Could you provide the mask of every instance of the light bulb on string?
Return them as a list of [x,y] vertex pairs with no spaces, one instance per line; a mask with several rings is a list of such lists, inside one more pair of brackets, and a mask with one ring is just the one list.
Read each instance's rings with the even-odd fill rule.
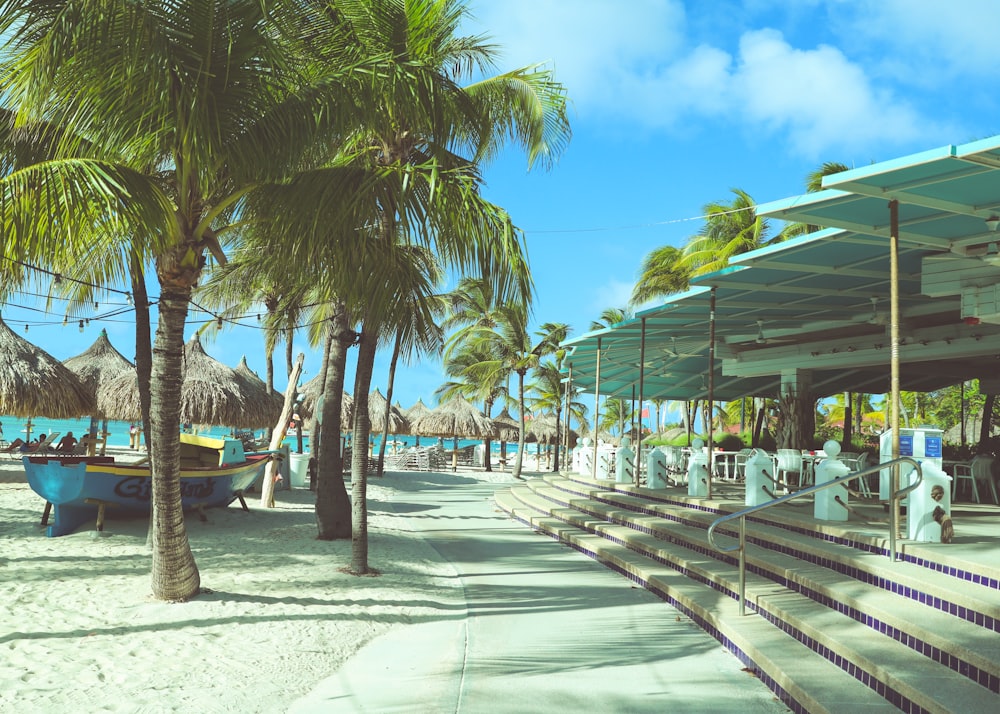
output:
[[82,333],[84,332],[84,320],[81,319],[79,322],[79,332]]
[[223,319],[221,316],[217,317],[217,330],[221,330],[223,326]]
[[27,324],[25,324],[24,330],[26,334],[29,330],[29,325]]
[[68,314],[64,316],[64,319],[62,324],[64,327],[68,325]]
[[129,306],[133,305],[133,299],[130,292],[126,292],[125,295],[126,302]]

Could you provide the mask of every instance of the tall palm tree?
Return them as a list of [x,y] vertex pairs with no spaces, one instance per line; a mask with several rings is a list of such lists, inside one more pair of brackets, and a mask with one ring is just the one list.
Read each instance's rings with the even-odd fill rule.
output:
[[[83,245],[74,226],[104,227],[112,245],[121,235],[146,234],[160,287],[159,318],[152,363],[150,456],[153,468],[153,531],[152,590],[157,598],[182,601],[200,592],[200,577],[187,538],[181,508],[179,442],[180,374],[188,303],[209,253],[224,263],[223,245],[244,200],[259,187],[284,179],[320,157],[331,133],[343,133],[342,124],[355,122],[363,87],[350,54],[330,41],[321,59],[313,42],[316,36],[342,37],[324,13],[302,13],[301,2],[278,0],[265,4],[250,0],[201,0],[197,2],[104,2],[99,11],[85,10],[71,0],[38,3],[31,0],[9,0],[0,14],[0,101],[16,115],[16,125],[36,129],[44,119],[64,132],[53,136],[55,159],[27,173],[5,178],[6,210],[14,214],[19,254],[30,260],[87,259],[97,244]],[[321,176],[330,196],[349,201],[370,191],[356,192],[357,175],[344,173]],[[339,217],[357,225],[357,216],[344,210]],[[160,176],[150,176],[149,167],[161,167]],[[30,201],[31,213],[17,212]]]
[[610,307],[604,309],[601,313],[598,319],[591,322],[590,327],[591,331],[599,330],[608,328],[614,325],[628,320],[634,317],[633,311],[628,307]]
[[[490,352],[490,346],[485,343],[474,344],[464,341],[453,341],[456,335],[469,333],[457,333],[449,339],[449,343],[443,363],[444,372],[450,379],[434,390],[439,399],[439,403],[444,403],[456,396],[461,396],[467,399],[481,401],[483,405],[483,413],[488,417],[492,417],[493,407],[498,401],[506,408],[510,399],[507,374],[495,373],[490,380],[476,379],[469,377],[469,369],[482,362],[492,359],[496,356]],[[491,454],[491,441],[488,437],[484,442],[484,447],[487,454]],[[488,471],[492,471],[491,460],[487,458],[484,467]]]
[[536,334],[538,339],[534,341],[527,325],[527,315],[525,311],[514,307],[503,306],[497,310],[497,327],[493,329],[481,328],[469,333],[468,340],[472,349],[491,356],[487,360],[470,366],[464,371],[469,378],[486,382],[494,382],[516,373],[518,382],[519,430],[518,452],[512,471],[514,478],[521,479],[525,433],[525,378],[529,371],[537,368],[542,358],[555,352],[568,333],[568,325],[557,323],[544,323]]
[[682,262],[685,253],[682,248],[666,245],[655,249],[645,256],[640,267],[640,274],[633,288],[630,305],[637,306],[659,298],[678,293],[687,289],[690,281],[690,270]]
[[[541,362],[534,372],[534,380],[529,386],[530,397],[528,403],[532,413],[552,413],[555,417],[557,435],[555,457],[553,467],[553,472],[558,472],[560,467],[559,460],[563,434],[562,423],[562,415],[566,408],[566,396],[562,373],[557,360],[548,360]],[[565,418],[570,419],[571,414],[567,414]]]
[[702,208],[706,219],[701,231],[687,242],[684,248],[684,256],[677,266],[690,270],[693,276],[715,271],[726,266],[730,258],[770,244],[781,238],[769,236],[769,221],[756,214],[756,203],[748,193],[740,189],[731,189],[735,197],[730,203],[712,201]]

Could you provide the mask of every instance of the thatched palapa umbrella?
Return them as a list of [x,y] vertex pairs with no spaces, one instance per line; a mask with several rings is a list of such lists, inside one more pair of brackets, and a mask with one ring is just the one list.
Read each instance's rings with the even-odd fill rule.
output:
[[402,411],[408,422],[408,426],[407,433],[412,434],[416,436],[416,445],[420,446],[420,435],[413,432],[413,423],[420,417],[430,412],[430,409],[423,403],[422,398],[418,398],[418,401],[408,409]]
[[280,412],[264,390],[258,390],[236,371],[211,357],[204,350],[196,332],[185,346],[184,374],[181,392],[181,418],[183,422],[209,424],[241,428],[259,428],[274,424]]
[[396,406],[390,406],[377,387],[369,396],[368,402],[371,427],[371,433],[381,433],[385,423],[387,409],[389,416],[389,434],[396,434],[405,432],[410,426],[409,421]]
[[28,419],[26,439],[30,439],[31,418],[37,416],[58,419],[77,418],[91,414],[95,408],[93,398],[74,373],[52,356],[18,336],[0,318],[0,413]]
[[493,418],[495,429],[494,435],[500,440],[500,458],[501,470],[505,465],[507,460],[506,451],[507,442],[519,443],[520,423],[512,417],[506,407],[499,415]]
[[[526,437],[533,437],[538,443],[548,446],[562,442],[565,431],[565,425],[560,423],[557,429],[556,419],[553,414],[541,414],[531,419],[526,426]],[[570,428],[569,433],[569,444],[561,445],[570,448],[577,442],[578,433]],[[549,458],[547,455],[547,464]]]
[[[299,391],[303,398],[300,407],[300,415],[307,419],[316,417],[317,408],[322,408],[317,404],[323,388],[320,379],[321,375],[317,375],[301,386]],[[343,392],[341,410],[341,432],[351,431],[353,427],[354,399],[350,394]]]
[[457,470],[457,441],[459,437],[472,438],[486,438],[494,433],[494,422],[460,395],[456,395],[447,401],[416,420],[411,426],[412,433],[429,436],[450,437],[454,438],[453,451],[453,470]]
[[[90,455],[95,455],[97,443],[101,443],[101,454],[105,452],[108,419],[129,421],[118,403],[113,401],[101,402],[100,395],[112,385],[119,378],[135,377],[135,366],[110,344],[106,331],[102,329],[96,341],[85,351],[64,361],[64,365],[77,375],[81,382],[91,395],[97,407],[91,415],[90,436],[87,449]],[[103,419],[103,439],[99,440],[97,436],[97,418]]]
[[[280,413],[280,406],[275,412],[275,402],[266,397],[266,392],[258,391],[251,382],[232,369],[206,354],[196,333],[185,345],[180,417],[182,422],[217,425],[238,428],[260,428],[273,425]],[[115,379],[98,399],[98,409],[108,409],[110,402],[119,402],[121,418],[132,421],[140,420],[137,380],[135,373]]]

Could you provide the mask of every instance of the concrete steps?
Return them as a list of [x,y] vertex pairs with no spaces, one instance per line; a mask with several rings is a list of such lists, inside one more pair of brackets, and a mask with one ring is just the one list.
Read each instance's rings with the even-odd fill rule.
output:
[[528,481],[496,494],[498,505],[519,520],[578,549],[633,579],[684,611],[752,668],[792,709],[801,711],[888,710],[943,712],[995,711],[1000,703],[1000,639],[997,634],[1000,593],[996,588],[974,583],[912,563],[896,562],[868,550],[881,550],[878,533],[836,531],[825,524],[812,524],[798,512],[748,524],[747,577],[748,616],[738,616],[738,571],[735,559],[708,546],[706,527],[725,510],[675,491],[653,491],[575,477],[571,480],[554,475]]

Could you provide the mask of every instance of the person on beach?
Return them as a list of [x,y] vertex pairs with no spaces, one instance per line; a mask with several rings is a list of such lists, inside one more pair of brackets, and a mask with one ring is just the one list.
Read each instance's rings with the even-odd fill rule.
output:
[[78,442],[74,436],[72,430],[60,439],[58,446],[56,447],[56,451],[67,453],[73,452]]
[[2,450],[8,453],[15,451],[22,451],[21,447],[26,443],[22,439],[17,438]]
[[138,429],[134,423],[130,425],[129,430],[129,434],[130,440],[129,447],[136,450],[138,441]]

